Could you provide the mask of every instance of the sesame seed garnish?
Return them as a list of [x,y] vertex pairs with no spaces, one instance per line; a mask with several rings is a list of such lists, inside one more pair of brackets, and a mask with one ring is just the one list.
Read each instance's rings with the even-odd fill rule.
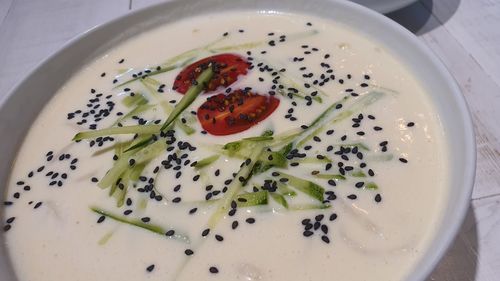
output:
[[106,217],[103,215],[99,217],[97,221],[97,223],[101,223],[104,222],[104,221]]
[[145,269],[149,272],[152,272],[155,268],[155,266],[156,265],[152,264],[150,265]]
[[399,161],[403,163],[408,163],[408,160],[404,158],[399,158]]
[[213,266],[212,265],[209,269],[209,272],[215,274],[219,273],[219,271],[217,267]]
[[380,203],[382,200],[382,198],[380,194],[376,194],[374,198],[375,202]]
[[194,254],[193,250],[189,249],[186,249],[185,252],[186,255],[189,256],[193,255]]
[[255,223],[255,219],[253,218],[248,218],[245,220],[248,224],[252,224]]

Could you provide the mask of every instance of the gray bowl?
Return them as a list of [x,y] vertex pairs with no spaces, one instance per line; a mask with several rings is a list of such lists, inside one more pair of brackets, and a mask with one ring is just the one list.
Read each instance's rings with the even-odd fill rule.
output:
[[[41,110],[59,88],[83,65],[92,61],[121,41],[160,24],[172,22],[194,15],[233,10],[272,10],[310,14],[343,22],[383,45],[403,62],[423,85],[426,91],[432,94],[431,98],[437,107],[446,135],[453,141],[449,142],[452,192],[450,190],[442,219],[430,246],[408,276],[407,281],[424,280],[437,264],[455,237],[466,213],[468,207],[475,174],[475,143],[471,120],[466,104],[453,78],[431,52],[418,41],[415,36],[394,22],[372,11],[350,2],[342,2],[323,0],[311,1],[293,0],[289,1],[257,0],[252,1],[244,0],[225,1],[221,0],[181,0],[161,4],[129,14],[86,32],[70,42],[58,52],[43,62],[22,82],[0,102],[0,134],[2,138],[0,145],[0,154],[3,158],[0,162],[0,190],[4,195],[12,164],[15,159],[16,153],[27,131]],[[0,281],[13,281],[17,279],[10,263],[3,234],[0,237]]]

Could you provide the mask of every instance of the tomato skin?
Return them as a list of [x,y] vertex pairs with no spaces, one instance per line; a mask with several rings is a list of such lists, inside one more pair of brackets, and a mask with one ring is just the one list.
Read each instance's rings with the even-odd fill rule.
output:
[[215,73],[213,77],[208,84],[205,93],[213,92],[221,86],[226,87],[237,81],[239,75],[246,75],[250,64],[242,57],[238,55],[225,53],[227,54],[220,54],[204,58],[193,63],[184,68],[177,76],[174,82],[173,89],[182,94],[185,94],[194,81],[209,64],[213,64],[213,68]]
[[218,94],[210,97],[198,108],[197,115],[199,121],[204,130],[213,135],[228,135],[238,133],[246,130],[259,123],[273,113],[275,109],[279,106],[280,100],[273,96],[267,96],[243,90],[236,90],[229,94]]

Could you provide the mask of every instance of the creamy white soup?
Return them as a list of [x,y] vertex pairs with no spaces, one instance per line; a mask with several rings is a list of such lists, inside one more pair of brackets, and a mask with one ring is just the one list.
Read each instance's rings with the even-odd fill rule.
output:
[[336,22],[306,15],[244,12],[232,12],[195,17],[146,31],[120,44],[76,73],[55,95],[30,129],[14,164],[4,203],[3,229],[14,268],[20,281],[87,280],[301,280],[404,280],[426,250],[440,217],[448,186],[446,139],[434,107],[420,84],[386,46],[367,35]]

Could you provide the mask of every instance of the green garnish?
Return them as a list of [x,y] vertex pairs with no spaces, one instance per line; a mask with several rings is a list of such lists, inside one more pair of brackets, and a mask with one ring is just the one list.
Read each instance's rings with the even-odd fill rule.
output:
[[276,193],[270,193],[271,197],[279,204],[283,206],[284,208],[288,209],[288,203],[286,199],[285,199],[283,195]]
[[[126,217],[118,215],[112,213],[96,207],[90,207],[91,210],[96,213],[119,222],[138,227],[160,235],[165,235],[166,231],[163,227],[149,223],[145,223],[140,220],[133,219],[129,219]],[[172,237],[179,241],[189,244],[190,240],[186,235],[180,234],[176,232]]]
[[338,174],[314,174],[315,177],[322,179],[326,179],[341,180],[346,180],[346,177],[342,175]]
[[77,141],[85,139],[93,139],[98,137],[114,135],[125,134],[153,134],[159,132],[161,125],[133,125],[135,126],[130,126],[116,127],[97,130],[86,131],[78,133],[73,137],[72,141]]
[[373,182],[369,182],[365,184],[365,188],[368,189],[372,190],[376,190],[378,189],[378,185]]
[[324,198],[324,193],[325,189],[322,187],[310,181],[306,180],[287,174],[284,173],[280,171],[280,176],[281,178],[285,178],[288,180],[287,183],[289,185],[301,192],[309,196],[314,199],[318,200],[319,202],[323,202]]
[[196,80],[196,81],[188,90],[183,97],[178,103],[161,128],[162,132],[165,129],[192,103],[205,88],[207,84],[213,76],[215,74],[210,66],[200,74]]
[[199,161],[198,160],[195,166],[194,164],[195,169],[199,170],[209,165],[210,165],[216,161],[220,158],[220,155],[213,155],[208,157],[207,157]]
[[266,191],[257,191],[259,192],[242,193],[235,197],[235,203],[236,201],[238,207],[248,207],[262,205],[267,205],[268,203],[268,192]]

